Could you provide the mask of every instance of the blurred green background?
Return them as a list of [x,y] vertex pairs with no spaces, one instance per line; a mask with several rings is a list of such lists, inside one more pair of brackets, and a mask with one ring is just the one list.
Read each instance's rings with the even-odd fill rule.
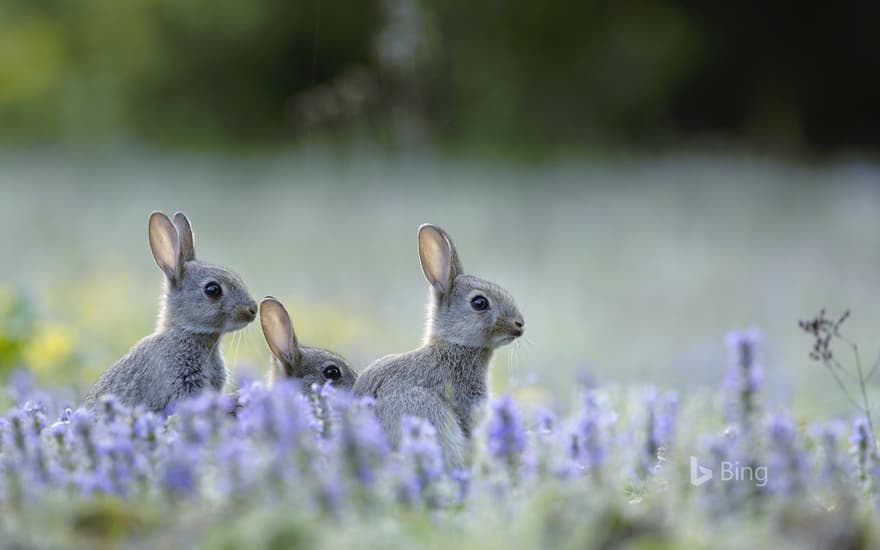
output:
[[[492,387],[546,403],[568,398],[573,382],[588,372],[606,383],[645,383],[682,388],[717,387],[729,362],[723,343],[727,330],[755,325],[764,331],[767,391],[773,401],[794,403],[797,410],[844,411],[847,401],[830,389],[830,377],[806,359],[810,342],[795,323],[824,307],[854,310],[848,329],[871,362],[880,348],[876,332],[880,322],[880,170],[875,161],[880,142],[878,7],[845,1],[819,8],[778,4],[729,4],[647,0],[628,2],[471,2],[268,0],[219,4],[202,0],[61,1],[0,0],[0,373],[26,366],[47,382],[84,388],[153,326],[161,278],[147,247],[146,222],[150,210],[185,211],[194,223],[199,256],[240,271],[256,297],[272,293],[287,302],[302,341],[337,349],[361,368],[380,355],[412,348],[420,339],[426,290],[415,253],[415,228],[426,220],[445,226],[456,240],[466,269],[506,286],[518,300],[527,320],[527,338],[497,355]],[[263,374],[269,357],[257,325],[224,341],[228,363],[237,373]]]
[[373,142],[388,148],[430,143],[458,150],[473,147],[538,153],[582,146],[633,145],[653,147],[710,139],[818,151],[879,145],[877,98],[880,94],[880,37],[876,31],[880,10],[876,4],[847,0],[828,5],[792,5],[782,2],[728,3],[681,0],[569,1],[534,2],[530,0],[425,2],[420,0],[260,0],[220,3],[203,0],[79,0],[2,0],[0,10],[0,139],[18,145],[49,141],[71,144],[124,142],[166,147],[267,147],[315,137]]

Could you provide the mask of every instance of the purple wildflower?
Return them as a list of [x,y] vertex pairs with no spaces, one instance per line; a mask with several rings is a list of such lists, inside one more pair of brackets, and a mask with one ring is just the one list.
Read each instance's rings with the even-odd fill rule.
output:
[[146,444],[149,449],[155,449],[158,443],[158,434],[162,423],[159,417],[155,414],[148,411],[144,411],[135,416],[132,434],[135,439]]
[[311,406],[307,397],[303,396],[299,384],[295,381],[285,381],[275,384],[269,391],[256,384],[240,391],[240,401],[243,405],[237,416],[240,428],[253,436],[264,436],[276,442],[282,452],[286,452],[298,444],[301,437],[311,432],[314,421]]
[[340,481],[339,477],[333,473],[322,469],[317,472],[317,482],[315,485],[315,497],[320,508],[324,512],[330,514],[338,514],[343,504],[346,493],[344,485]]
[[85,449],[86,454],[94,465],[97,460],[97,451],[92,436],[95,425],[89,412],[84,409],[77,409],[70,417],[70,423],[72,430],[76,437],[77,443]]
[[361,485],[368,486],[372,485],[376,479],[376,471],[382,464],[390,451],[389,444],[382,427],[372,410],[364,407],[354,405],[345,410],[339,411],[337,430],[334,440],[334,447],[338,449],[344,470],[351,474]]
[[443,475],[444,467],[441,447],[437,441],[435,428],[426,420],[415,417],[404,417],[402,424],[402,436],[400,446],[400,452],[403,470],[399,487],[399,495],[401,500],[409,504],[414,504],[426,498],[430,506],[436,504],[436,500],[430,493],[431,486]]
[[160,480],[163,488],[169,495],[179,497],[186,497],[194,494],[197,487],[197,478],[194,465],[182,452],[176,452],[166,459],[162,467]]
[[470,492],[472,479],[472,473],[468,470],[456,470],[452,472],[450,476],[457,488],[455,500],[456,505],[465,502]]
[[50,426],[49,431],[51,436],[59,445],[63,445],[66,436],[68,432],[69,424],[65,422],[59,421]]
[[526,434],[520,411],[511,395],[506,395],[493,403],[488,426],[488,451],[493,458],[502,460],[506,465],[510,474],[515,478],[519,476],[519,471],[523,462],[523,455],[526,449]]
[[678,401],[675,396],[671,396],[664,400],[662,404],[658,404],[657,390],[650,389],[647,400],[647,418],[645,436],[644,452],[640,459],[638,467],[641,475],[656,471],[664,459],[665,449],[674,432],[678,409]]
[[584,396],[584,407],[572,433],[569,449],[569,456],[576,466],[582,471],[591,471],[594,475],[598,475],[599,470],[605,460],[606,454],[602,439],[602,432],[604,420],[602,412],[597,403],[595,393],[591,391],[587,391]]
[[796,429],[791,420],[785,415],[777,414],[770,418],[767,430],[769,453],[769,471],[768,488],[775,493],[788,496],[801,493],[804,488],[807,469],[804,452],[798,440]]
[[757,407],[757,396],[763,377],[762,370],[758,360],[758,350],[761,339],[761,334],[756,328],[742,331],[731,331],[727,337],[727,345],[734,355],[734,368],[729,371],[725,379],[725,392],[729,395],[731,400],[729,414],[732,420],[736,420],[744,431],[750,430]]
[[820,475],[821,481],[835,492],[844,488],[849,470],[843,459],[843,455],[839,452],[840,442],[840,436],[843,428],[838,422],[833,424],[815,427],[811,430],[818,441],[822,455],[822,463]]
[[115,421],[118,417],[128,415],[129,411],[121,403],[115,395],[107,394],[100,397],[99,402],[99,419],[108,424],[109,424]]
[[850,451],[854,458],[856,465],[856,470],[859,483],[866,489],[870,489],[871,485],[871,467],[874,456],[875,441],[873,436],[870,431],[867,421],[863,418],[859,418],[855,422],[852,435],[850,439],[851,446]]

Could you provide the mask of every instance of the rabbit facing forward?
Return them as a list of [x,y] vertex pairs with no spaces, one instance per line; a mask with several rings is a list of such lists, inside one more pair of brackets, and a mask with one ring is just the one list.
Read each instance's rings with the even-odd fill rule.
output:
[[421,417],[431,422],[437,431],[447,468],[460,469],[466,465],[469,439],[473,430],[475,409],[487,398],[488,367],[494,350],[520,337],[524,331],[524,320],[510,294],[500,287],[486,280],[464,273],[454,245],[448,234],[438,226],[425,224],[418,229],[418,247],[422,270],[430,286],[427,322],[422,346],[410,352],[382,357],[373,362],[357,379],[354,388],[355,394],[374,397],[376,414],[393,446],[397,447],[401,437],[401,421],[406,416]]
[[222,391],[227,376],[225,364],[219,346],[222,334],[242,329],[257,317],[257,305],[238,276],[224,268],[199,261],[195,257],[193,231],[185,214],[175,213],[173,221],[161,212],[153,212],[149,220],[149,244],[156,263],[166,277],[156,331],[135,344],[128,353],[105,371],[87,395],[85,403],[88,408],[95,409],[102,395],[113,394],[126,406],[143,405],[153,412],[165,412],[178,400],[195,395],[207,389]]
[[260,304],[260,320],[263,333],[269,348],[273,355],[273,367],[270,374],[270,383],[285,379],[297,379],[305,390],[310,392],[315,385],[321,386],[328,382],[338,388],[351,390],[358,375],[342,357],[326,349],[301,345],[298,340],[289,314],[279,300],[267,295]]

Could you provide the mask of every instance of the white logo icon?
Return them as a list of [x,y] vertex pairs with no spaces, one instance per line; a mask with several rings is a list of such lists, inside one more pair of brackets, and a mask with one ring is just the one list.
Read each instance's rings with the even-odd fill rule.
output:
[[699,486],[712,479],[713,477],[713,472],[710,468],[699,466],[697,458],[694,456],[690,456],[690,482],[695,486]]

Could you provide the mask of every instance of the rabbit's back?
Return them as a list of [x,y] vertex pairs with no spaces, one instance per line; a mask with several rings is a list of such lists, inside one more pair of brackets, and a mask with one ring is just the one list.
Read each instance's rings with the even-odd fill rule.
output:
[[446,467],[451,470],[463,469],[466,465],[467,439],[460,424],[460,420],[446,400],[434,390],[421,386],[413,386],[388,395],[377,401],[374,410],[393,448],[399,448],[402,432],[403,419],[408,416],[422,418],[430,422],[435,429],[441,446]]
[[153,412],[163,412],[170,401],[195,395],[207,389],[220,391],[225,383],[226,375],[225,367],[216,342],[208,335],[196,335],[177,330],[171,330],[146,337],[133,346],[130,351],[106,371],[92,389],[86,399],[86,406],[94,409],[100,396],[106,394],[114,394],[122,403],[130,407],[141,403]]
[[467,385],[463,386],[443,368],[441,361],[445,359],[436,348],[426,346],[407,353],[386,356],[376,360],[359,376],[354,388],[355,394],[370,396],[376,400],[375,411],[392,445],[397,447],[401,434],[402,419],[407,416],[419,417],[430,421],[435,428],[444,451],[444,457],[449,467],[454,469],[464,467],[464,457],[467,445],[466,436],[470,430],[471,412],[469,391],[463,391]]
[[354,394],[374,397],[378,397],[380,393],[392,393],[397,386],[404,387],[416,382],[416,377],[410,374],[409,366],[416,358],[410,358],[410,353],[388,355],[375,360],[359,375],[353,387]]
[[94,410],[100,397],[106,394],[112,394],[118,398],[122,404],[130,406],[142,404],[152,411],[161,411],[167,401],[162,395],[167,395],[168,390],[162,387],[168,384],[162,376],[160,355],[154,352],[158,340],[161,335],[152,335],[144,338],[138,342],[122,357],[103,373],[86,397],[85,406]]

